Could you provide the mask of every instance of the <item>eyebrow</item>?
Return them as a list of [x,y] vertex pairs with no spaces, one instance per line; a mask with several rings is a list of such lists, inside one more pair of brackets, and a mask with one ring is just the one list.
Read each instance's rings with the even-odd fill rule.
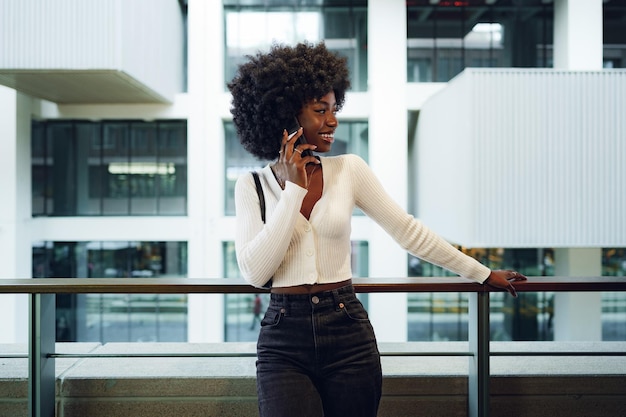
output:
[[313,104],[313,105],[318,104],[322,104],[327,106],[328,107],[337,107],[337,105],[336,101],[334,105],[332,105],[328,102],[324,100],[316,100]]

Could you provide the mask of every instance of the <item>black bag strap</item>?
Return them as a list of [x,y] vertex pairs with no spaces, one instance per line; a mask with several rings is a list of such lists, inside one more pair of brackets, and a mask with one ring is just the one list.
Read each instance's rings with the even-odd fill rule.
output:
[[256,186],[257,193],[259,197],[261,216],[263,223],[265,223],[265,201],[264,194],[260,181],[258,173],[255,171],[251,171],[252,175],[254,179]]
[[[266,219],[265,212],[265,201],[264,194],[259,177],[258,172],[254,171],[251,171],[253,177],[255,182],[257,193],[259,198],[261,217],[264,224]],[[272,287],[272,281],[271,277],[270,279],[263,287],[268,289]]]

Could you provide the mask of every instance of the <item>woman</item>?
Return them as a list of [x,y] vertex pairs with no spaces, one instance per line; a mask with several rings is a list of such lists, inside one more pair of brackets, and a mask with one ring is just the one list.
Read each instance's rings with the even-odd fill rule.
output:
[[[263,319],[257,347],[257,387],[260,417],[315,416],[376,416],[381,394],[382,374],[375,336],[366,312],[354,293],[351,283],[351,217],[355,206],[381,225],[399,244],[412,254],[477,282],[504,289],[516,296],[511,282],[526,278],[513,271],[493,271],[459,251],[416,220],[390,198],[366,163],[359,156],[318,157],[308,152],[325,153],[331,149],[338,124],[336,115],[343,105],[349,84],[346,60],[328,51],[323,43],[315,44],[302,43],[294,47],[274,45],[268,53],[259,53],[241,65],[229,88],[233,96],[232,107],[233,120],[243,147],[259,159],[271,161],[259,174],[264,196],[266,220],[262,221],[260,201],[252,175],[244,175],[238,179],[235,190],[237,224],[236,249],[238,263],[244,277],[252,286],[263,287],[271,280],[271,300]],[[295,118],[301,127],[291,136],[287,130]]]

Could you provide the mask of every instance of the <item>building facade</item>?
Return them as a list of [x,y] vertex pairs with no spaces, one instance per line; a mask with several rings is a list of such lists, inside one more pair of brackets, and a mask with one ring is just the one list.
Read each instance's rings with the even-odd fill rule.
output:
[[[0,35],[0,137],[1,181],[5,203],[0,209],[0,252],[4,261],[0,278],[55,277],[141,277],[238,278],[234,249],[234,211],[232,191],[237,177],[261,165],[239,147],[229,111],[230,98],[225,86],[247,54],[268,48],[272,42],[321,41],[348,58],[353,84],[342,113],[333,153],[357,152],[368,161],[392,197],[454,243],[493,268],[515,268],[529,275],[622,275],[626,274],[625,172],[621,162],[625,154],[626,128],[621,117],[626,106],[626,7],[619,0],[536,0],[401,1],[397,0],[269,1],[137,0],[65,1],[3,0]],[[214,342],[256,339],[250,296],[89,295],[57,297],[57,339],[71,341],[171,341]],[[493,293],[499,321],[494,333],[504,340],[593,339],[625,340],[626,336],[611,324],[626,317],[625,301],[614,295],[528,295],[515,302]],[[459,295],[371,294],[363,297],[381,341],[463,339],[464,302]],[[357,210],[353,217],[353,269],[356,276],[389,277],[440,275],[446,272],[411,257]],[[0,311],[6,319],[0,342],[26,341],[26,297],[4,295]],[[580,114],[589,115],[577,142],[559,142],[552,129],[576,129]],[[582,106],[541,106],[573,90],[586,92],[569,100]],[[553,322],[566,314],[590,326]],[[586,168],[569,172],[571,161],[580,161]],[[494,161],[515,161],[514,165],[489,164]],[[526,81],[529,88],[515,92]]]

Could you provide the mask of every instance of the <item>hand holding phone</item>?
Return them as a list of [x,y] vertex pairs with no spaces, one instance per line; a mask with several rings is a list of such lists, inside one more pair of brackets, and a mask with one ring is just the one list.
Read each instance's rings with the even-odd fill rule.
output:
[[[290,139],[296,134],[300,127],[298,120],[294,116],[292,123],[287,130],[288,132],[288,136]],[[306,144],[307,142],[303,132],[302,134],[296,141],[294,145],[294,150],[297,145],[302,144]],[[302,150],[302,156],[313,156],[312,152],[310,149]]]

